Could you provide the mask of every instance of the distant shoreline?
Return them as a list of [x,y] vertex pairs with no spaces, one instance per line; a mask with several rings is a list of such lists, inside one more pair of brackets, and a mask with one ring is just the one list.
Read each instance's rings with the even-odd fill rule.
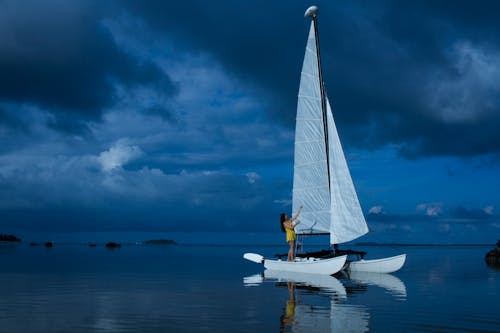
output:
[[352,246],[402,246],[425,247],[447,247],[451,246],[456,247],[475,247],[492,246],[496,245],[494,243],[488,244],[478,244],[456,243],[444,244],[422,243],[387,243],[365,242],[358,242],[360,243],[356,243]]
[[[247,237],[241,237],[240,242],[233,238],[226,239],[207,237],[194,237],[190,239],[173,240],[173,238],[152,234],[144,235],[143,240],[137,240],[118,234],[106,235],[106,237],[97,237],[97,239],[92,239],[94,235],[86,235],[90,238],[84,237],[76,240],[71,238],[64,240],[65,237],[55,237],[50,233],[43,234],[43,237],[34,235],[30,237],[19,237],[13,233],[0,233],[0,244],[16,244],[42,245],[48,241],[56,245],[87,245],[91,247],[104,245],[109,242],[115,242],[125,246],[130,245],[180,245],[201,246],[205,245],[212,246],[263,246],[267,247],[272,246],[280,246],[285,245],[275,238],[271,239],[261,239],[257,240],[253,236],[251,240]],[[362,242],[353,242],[345,244],[340,244],[340,247],[345,249],[351,247],[451,247],[494,247],[496,242],[486,243],[436,243],[416,242],[412,243],[398,242],[379,242],[366,241]],[[324,242],[311,242],[305,241],[307,247],[315,246],[328,247],[328,241]],[[137,238],[142,237],[137,234]]]

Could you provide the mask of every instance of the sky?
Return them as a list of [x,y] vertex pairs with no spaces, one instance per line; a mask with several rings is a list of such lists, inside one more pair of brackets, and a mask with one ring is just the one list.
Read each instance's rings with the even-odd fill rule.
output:
[[345,153],[371,233],[361,241],[494,244],[500,236],[500,79],[500,24],[497,18],[500,4],[495,1],[299,1],[70,1],[0,0],[0,234],[14,230],[82,232],[102,231],[279,232],[279,213],[291,213],[294,125],[300,72],[310,21],[302,16],[311,4],[319,5],[319,31],[324,79]]

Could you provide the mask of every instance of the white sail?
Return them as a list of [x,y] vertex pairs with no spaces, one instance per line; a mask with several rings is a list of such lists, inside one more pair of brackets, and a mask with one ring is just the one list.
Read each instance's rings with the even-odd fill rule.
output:
[[298,99],[296,122],[294,162],[293,197],[292,209],[295,213],[302,204],[303,210],[299,219],[301,223],[295,228],[298,233],[328,233],[330,229],[330,198],[328,172],[326,157],[325,138],[321,102],[317,53],[313,21],[311,23],[302,69]]
[[331,207],[330,244],[344,243],[360,237],[369,231],[358,199],[341,144],[332,113],[331,107],[328,98],[326,98],[327,123],[328,131],[329,152],[331,199]]
[[330,104],[326,98],[326,116],[328,132],[328,152],[325,137],[325,127],[322,106],[322,96],[321,91],[316,39],[314,28],[314,20],[311,25],[302,68],[298,99],[296,123],[293,192],[293,212],[297,212],[299,207],[304,206],[300,219],[301,223],[296,227],[296,231],[301,234],[316,233],[330,233],[331,244],[348,242],[367,233],[368,229],[355,190],[344,155],[333,118]]

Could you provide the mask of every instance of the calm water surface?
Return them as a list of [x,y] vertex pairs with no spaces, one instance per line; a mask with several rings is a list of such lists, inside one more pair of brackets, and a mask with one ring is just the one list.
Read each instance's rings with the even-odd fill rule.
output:
[[321,279],[309,276],[288,276],[263,271],[262,266],[242,260],[243,252],[258,252],[269,255],[286,250],[286,246],[266,247],[226,245],[126,246],[111,251],[103,247],[90,248],[83,244],[56,244],[54,248],[30,247],[26,244],[0,246],[0,332],[281,332],[500,332],[500,271],[487,267],[483,258],[489,247],[365,247],[371,257],[408,253],[407,263],[401,271],[390,275],[376,274],[328,277]]

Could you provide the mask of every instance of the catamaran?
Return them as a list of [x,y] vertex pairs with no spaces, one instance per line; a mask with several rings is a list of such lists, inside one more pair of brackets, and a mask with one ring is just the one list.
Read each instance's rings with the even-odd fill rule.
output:
[[[304,206],[300,218],[301,223],[296,227],[296,232],[299,237],[314,235],[330,235],[330,245],[336,245],[352,241],[369,232],[355,189],[344,154],[334,120],[330,103],[326,94],[322,73],[317,23],[318,7],[312,6],[305,11],[305,18],[312,18],[302,67],[297,107],[294,155],[294,166],[292,211],[297,211],[299,207]],[[407,256],[403,254],[392,257],[372,260],[364,260],[365,252],[332,250],[318,251],[320,252],[298,254],[295,261],[290,262],[279,259],[270,259],[254,253],[244,253],[244,259],[264,264],[265,268],[275,270],[332,275],[341,270],[386,273],[397,271],[404,265]]]

